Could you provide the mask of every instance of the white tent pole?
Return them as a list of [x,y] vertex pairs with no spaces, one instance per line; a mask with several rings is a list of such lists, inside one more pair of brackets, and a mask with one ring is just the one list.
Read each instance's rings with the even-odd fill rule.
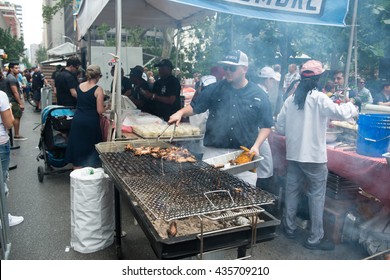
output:
[[117,63],[115,69],[117,79],[116,88],[115,101],[116,99],[115,106],[116,120],[115,127],[116,133],[115,137],[120,139],[122,135],[121,130],[122,123],[121,122],[121,95],[121,58],[121,48],[122,26],[122,0],[116,0],[115,5],[116,3],[116,49]]
[[345,73],[344,78],[345,76],[344,85],[344,95],[347,99],[348,97],[348,91],[347,91],[349,76],[351,60],[353,44],[354,40],[355,32],[356,20],[357,14],[358,0],[355,0],[354,3],[354,7],[352,19],[351,30],[350,34],[348,51],[347,58]]
[[92,64],[91,61],[91,29],[89,29],[88,32],[87,50],[88,56],[87,61],[88,59],[87,65],[91,65]]
[[357,21],[356,24],[354,39],[354,58],[355,76],[355,88],[357,89],[358,70],[358,52],[357,35]]
[[181,25],[178,29],[177,38],[176,36],[177,41],[176,58],[176,67],[174,68],[182,68],[180,67],[179,66],[179,53],[181,46],[181,38],[182,28]]

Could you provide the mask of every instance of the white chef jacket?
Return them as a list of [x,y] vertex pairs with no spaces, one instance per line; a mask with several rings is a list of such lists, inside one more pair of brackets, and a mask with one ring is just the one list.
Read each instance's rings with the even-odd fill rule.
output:
[[298,110],[298,106],[294,102],[294,95],[287,98],[277,118],[276,131],[286,136],[286,159],[300,162],[323,163],[327,163],[326,142],[326,134],[328,119],[348,119],[357,116],[358,112],[355,106],[350,102],[339,105],[335,103],[325,94],[315,89],[307,95],[303,110]]

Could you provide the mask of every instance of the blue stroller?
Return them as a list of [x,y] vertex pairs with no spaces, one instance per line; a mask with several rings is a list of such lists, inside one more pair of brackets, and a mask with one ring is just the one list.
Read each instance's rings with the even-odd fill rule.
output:
[[51,105],[44,108],[41,114],[41,125],[42,123],[41,136],[39,141],[39,145],[40,152],[37,157],[37,161],[43,158],[45,166],[39,166],[37,171],[39,182],[43,182],[44,176],[57,173],[62,173],[72,170],[63,168],[67,165],[65,158],[68,137],[75,109],[76,108],[55,105]]

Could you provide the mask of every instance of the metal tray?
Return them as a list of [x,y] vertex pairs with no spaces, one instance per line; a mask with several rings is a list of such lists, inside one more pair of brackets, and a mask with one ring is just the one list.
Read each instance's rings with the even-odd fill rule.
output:
[[[199,134],[201,135],[180,136],[174,136],[172,140],[172,141],[176,142],[189,141],[198,141],[203,139],[204,138],[204,134]],[[141,133],[136,133],[138,132],[133,131],[133,133],[144,139],[156,140],[157,138],[156,136],[150,137],[145,136]],[[171,136],[161,136],[160,139],[170,140]]]
[[[175,134],[172,141],[192,141],[201,140],[204,138],[204,134],[185,134],[179,135],[179,134],[177,130]],[[154,140],[152,139],[157,139],[159,135],[159,133],[155,135],[146,135],[144,130],[141,128],[137,128],[137,126],[133,126],[133,133],[139,136],[144,139],[149,139]],[[159,138],[167,140],[171,138],[173,131],[171,132],[166,132]],[[160,129],[161,129],[162,132],[166,126],[167,125],[161,125]],[[182,126],[190,126],[185,124]]]
[[[260,161],[264,159],[264,157],[260,156],[255,156],[251,162],[243,164],[237,165],[232,165],[221,168],[220,169],[220,170],[225,171],[233,175],[254,169],[258,167]],[[205,160],[203,161],[213,166],[216,165],[224,164],[229,164],[229,161],[234,159],[239,156],[242,152],[242,150],[238,150],[238,151],[233,152],[214,157]]]
[[[200,241],[197,234],[188,235],[179,237],[164,239],[159,235],[150,221],[143,211],[137,206],[134,205],[130,208],[149,241],[154,252],[159,259],[178,259],[195,256],[200,253]],[[252,230],[249,226],[238,229],[233,229],[218,233],[208,235],[204,237],[204,252],[208,252],[216,250],[250,245],[252,232]],[[276,231],[276,227],[280,225],[280,220],[265,211],[259,214],[259,216],[265,222],[258,223],[256,227],[256,243],[260,243],[271,240],[277,237]]]

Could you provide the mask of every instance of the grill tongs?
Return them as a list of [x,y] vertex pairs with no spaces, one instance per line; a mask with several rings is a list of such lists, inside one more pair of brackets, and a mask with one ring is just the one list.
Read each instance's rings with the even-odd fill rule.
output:
[[[157,142],[158,140],[159,142],[161,137],[167,129],[172,125],[170,124],[167,125],[167,126],[160,134],[157,138]],[[177,126],[175,122],[174,125],[174,127],[173,132],[169,140],[170,144],[171,143],[173,139],[175,134],[176,126]]]

